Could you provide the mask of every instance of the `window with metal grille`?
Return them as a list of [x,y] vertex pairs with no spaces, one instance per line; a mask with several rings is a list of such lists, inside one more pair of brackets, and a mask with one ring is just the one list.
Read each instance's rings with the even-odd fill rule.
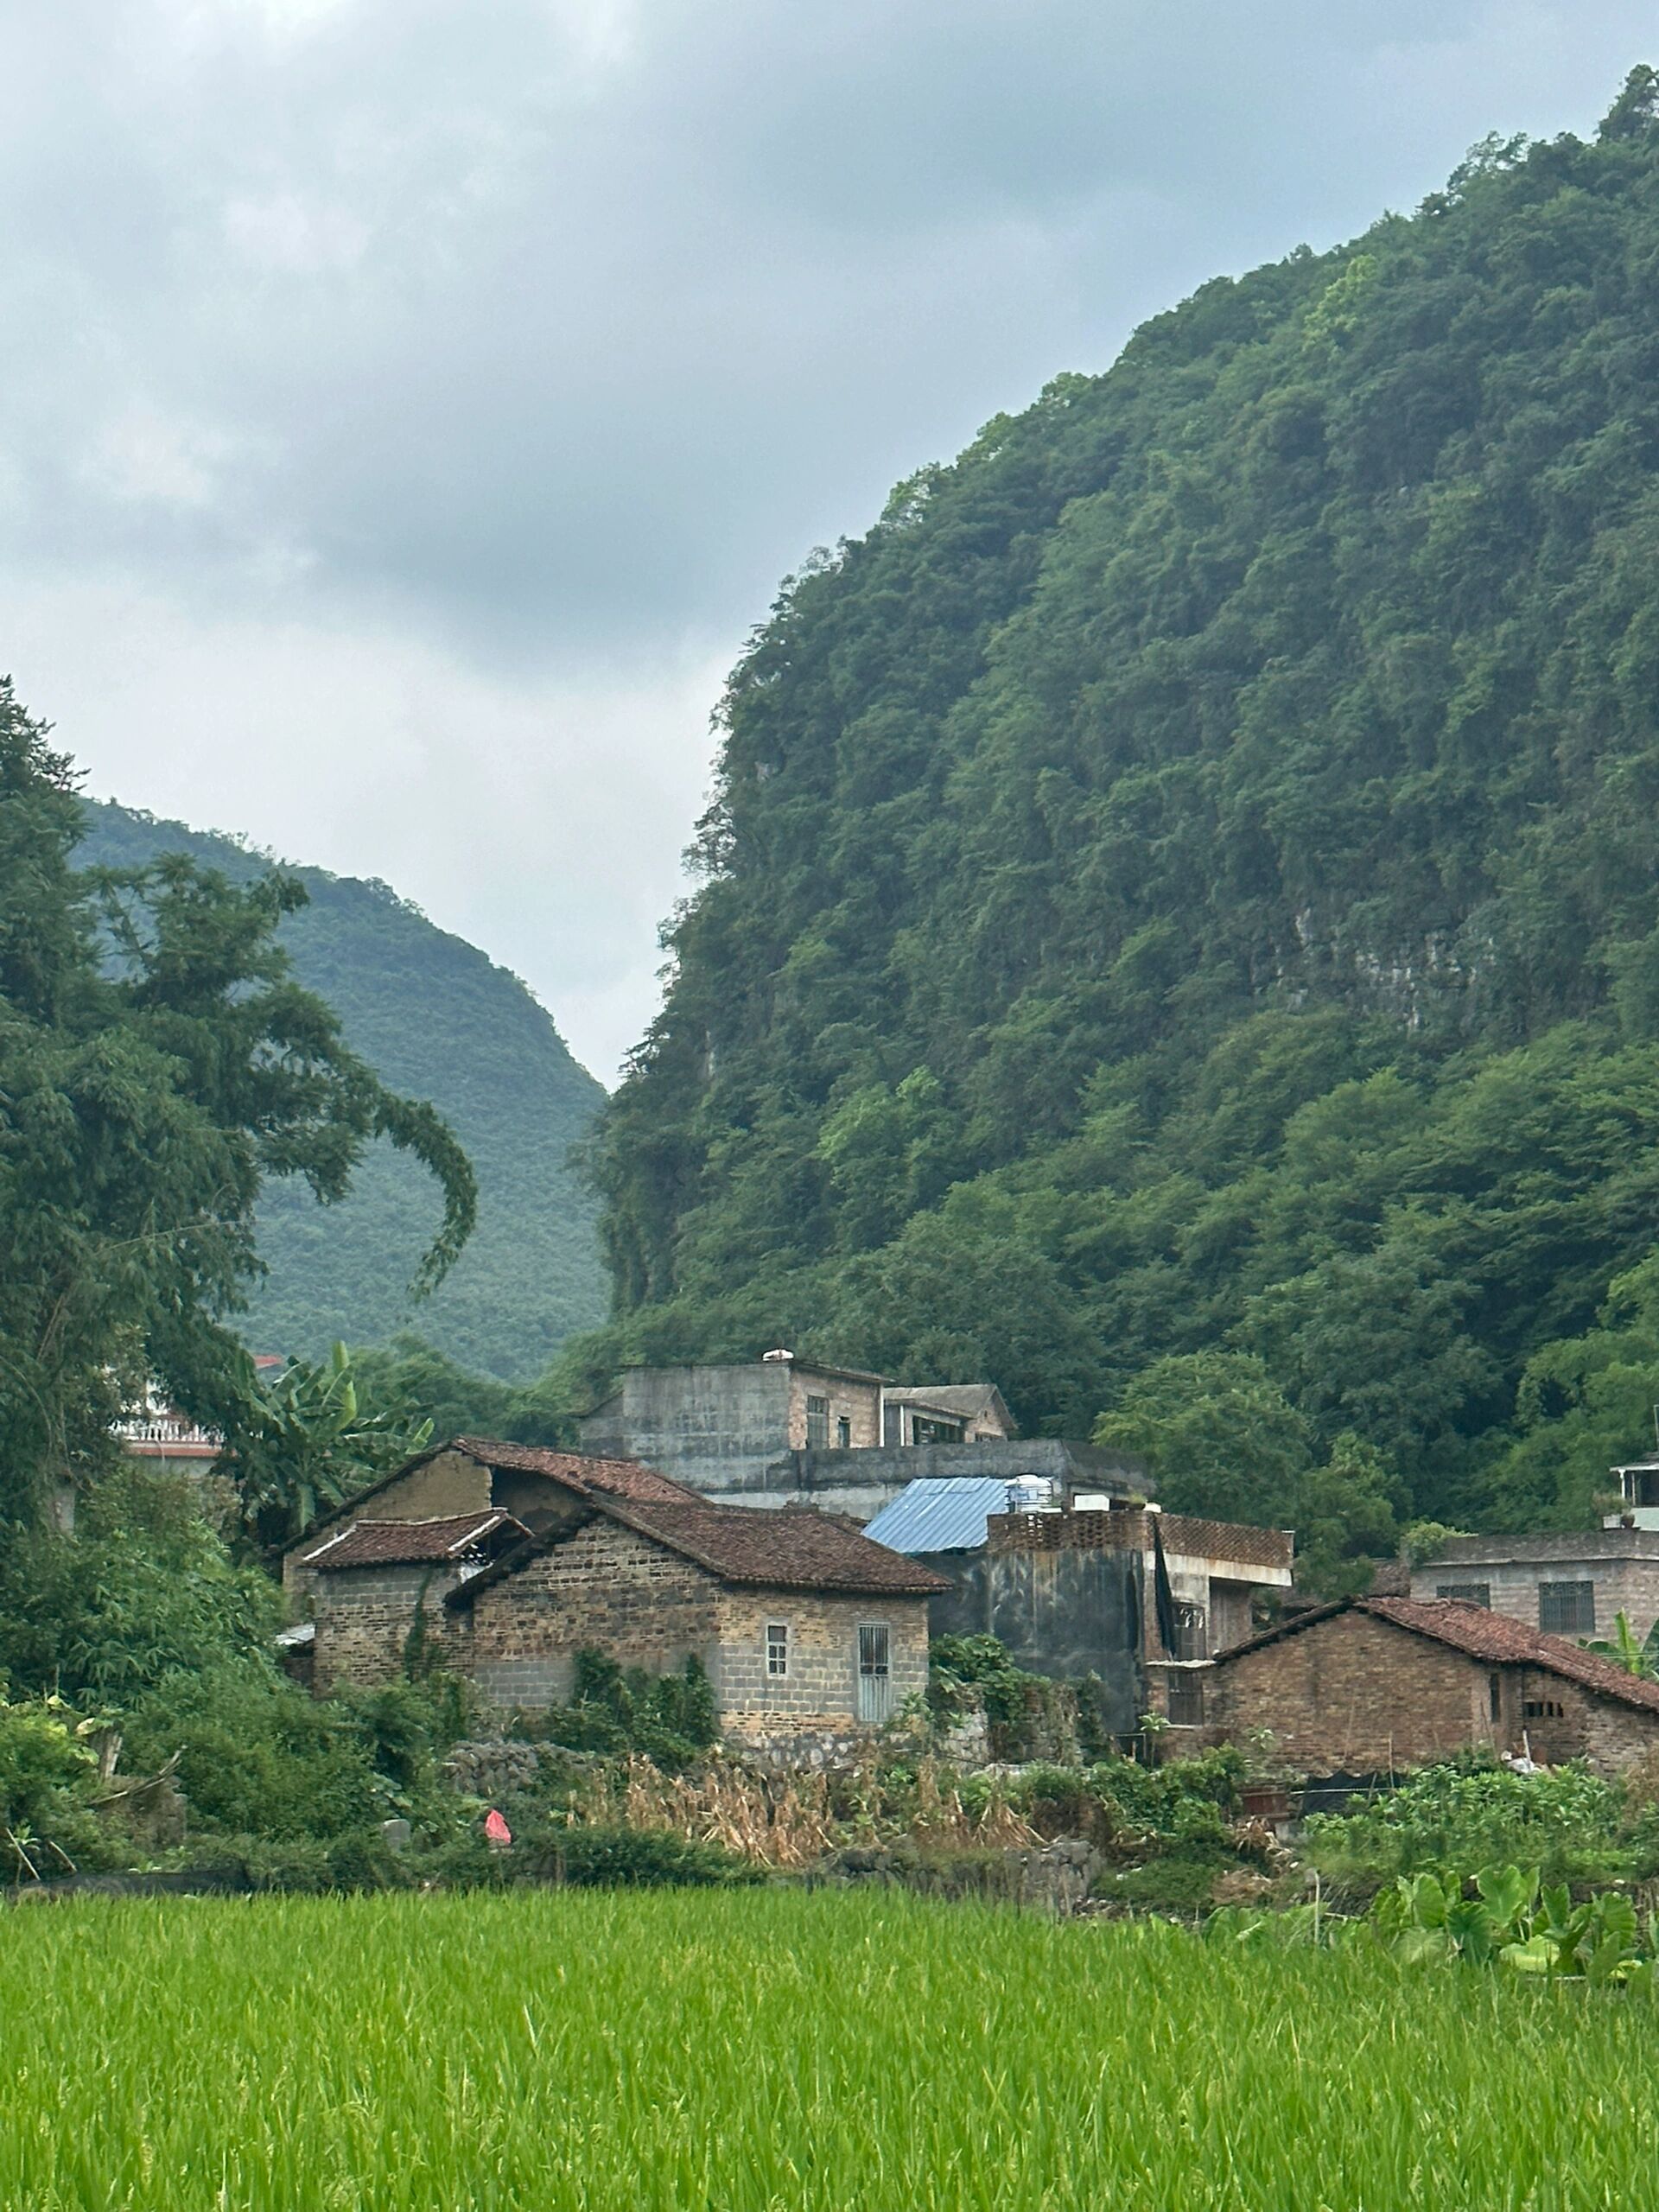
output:
[[1204,1678],[1198,1671],[1170,1669],[1167,1678],[1167,1718],[1172,1726],[1198,1726],[1204,1724]]
[[859,1624],[857,1633],[857,1717],[861,1722],[880,1725],[890,1718],[892,1707],[889,1626],[884,1623]]
[[769,1678],[783,1678],[788,1675],[788,1650],[789,1635],[787,1624],[770,1623],[766,1627],[766,1669]]
[[1582,1580],[1539,1583],[1539,1627],[1544,1632],[1564,1636],[1594,1634],[1596,1624],[1593,1580]]
[[827,1397],[808,1394],[806,1399],[806,1437],[809,1448],[827,1448],[829,1438],[829,1402]]
[[1198,1604],[1178,1601],[1175,1605],[1176,1647],[1174,1656],[1185,1661],[1202,1660],[1209,1656],[1205,1607]]
[[1456,1600],[1491,1610],[1491,1585],[1484,1582],[1443,1583],[1436,1586],[1437,1599]]
[[1523,1704],[1523,1718],[1529,1719],[1550,1718],[1563,1718],[1564,1707],[1557,1700],[1544,1699],[1526,1700]]
[[840,1415],[836,1421],[836,1445],[839,1449],[849,1449],[851,1445],[851,1424],[849,1417]]

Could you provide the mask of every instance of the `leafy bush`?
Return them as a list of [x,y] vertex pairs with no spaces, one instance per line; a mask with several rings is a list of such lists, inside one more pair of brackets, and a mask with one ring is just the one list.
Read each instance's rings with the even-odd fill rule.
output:
[[1456,1878],[1426,1872],[1399,1878],[1373,1907],[1372,1923],[1401,1955],[1414,1962],[1448,1961],[1478,1966],[1498,1962],[1527,1974],[1649,1989],[1654,1985],[1656,1933],[1651,1915],[1643,1930],[1630,1898],[1608,1891],[1575,1905],[1566,1885],[1541,1887],[1537,1872],[1510,1865],[1487,1866],[1467,1886]]
[[88,1802],[98,1763],[72,1713],[57,1698],[9,1704],[0,1695],[0,1866],[8,1878],[35,1878],[111,1863],[111,1840]]
[[264,1573],[234,1563],[186,1484],[129,1461],[92,1485],[81,1503],[76,1535],[70,1540],[43,1529],[0,1545],[0,1668],[16,1688],[60,1693],[78,1703],[125,1707],[171,1675],[208,1675],[242,1662],[270,1672],[270,1640],[281,1618],[280,1596]]
[[537,1872],[574,1886],[604,1887],[707,1886],[752,1883],[763,1878],[747,1862],[713,1843],[688,1840],[666,1830],[593,1826],[566,1828],[537,1855]]
[[548,1741],[575,1751],[643,1754],[665,1770],[674,1771],[696,1762],[718,1739],[718,1719],[711,1686],[699,1661],[691,1656],[677,1673],[654,1676],[643,1669],[624,1669],[603,1653],[588,1649],[575,1655],[574,1697],[569,1706],[551,1707],[534,1723],[536,1732]]
[[1306,1826],[1305,1853],[1320,1872],[1345,1890],[1365,1896],[1395,1878],[1433,1868],[1461,1880],[1486,1866],[1511,1862],[1538,1869],[1546,1881],[1614,1878],[1632,1870],[1637,1857],[1625,1828],[1625,1799],[1618,1786],[1573,1764],[1531,1775],[1516,1773],[1482,1754],[1423,1769],[1395,1790],[1349,1814],[1311,1816]]

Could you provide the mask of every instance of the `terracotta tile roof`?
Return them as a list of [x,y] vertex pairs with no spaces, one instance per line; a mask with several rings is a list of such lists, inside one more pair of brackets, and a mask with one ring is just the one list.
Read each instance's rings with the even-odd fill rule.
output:
[[629,1503],[605,1508],[613,1517],[668,1546],[728,1582],[753,1586],[855,1592],[925,1595],[952,1587],[947,1577],[867,1537],[841,1516],[802,1510]]
[[522,1539],[530,1533],[519,1521],[505,1512],[497,1510],[412,1522],[371,1520],[355,1522],[301,1557],[301,1564],[324,1573],[365,1566],[437,1563],[461,1559],[493,1538]]
[[1439,1642],[1486,1664],[1525,1666],[1570,1680],[1596,1694],[1649,1710],[1659,1711],[1659,1682],[1631,1675],[1611,1662],[1563,1638],[1550,1636],[1486,1608],[1452,1600],[1419,1600],[1393,1597],[1364,1597],[1314,1607],[1246,1643],[1217,1656],[1216,1665],[1229,1664],[1243,1655],[1347,1611],[1358,1611]]
[[491,1467],[545,1476],[583,1494],[596,1493],[628,1499],[666,1503],[697,1502],[698,1493],[636,1460],[601,1457],[492,1440],[460,1436],[438,1449],[459,1451]]

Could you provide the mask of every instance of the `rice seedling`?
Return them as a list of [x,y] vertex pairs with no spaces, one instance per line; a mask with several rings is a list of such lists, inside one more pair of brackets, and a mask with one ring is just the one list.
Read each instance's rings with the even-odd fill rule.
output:
[[1443,2212],[1586,2212],[1645,2202],[1659,2151],[1650,2006],[1608,1993],[1402,1967],[1378,1948],[1262,1951],[1160,1924],[1069,1923],[907,1897],[774,1890],[86,1902],[9,1913],[0,1923],[0,2206],[23,2212],[1386,2212],[1421,2202]]

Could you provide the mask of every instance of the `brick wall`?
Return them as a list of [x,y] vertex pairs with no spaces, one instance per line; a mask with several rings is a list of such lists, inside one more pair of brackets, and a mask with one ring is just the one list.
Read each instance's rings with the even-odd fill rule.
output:
[[[1368,1772],[1421,1764],[1477,1743],[1518,1747],[1522,1700],[1521,1670],[1492,1668],[1373,1617],[1345,1612],[1235,1657],[1210,1670],[1205,1685],[1205,1723],[1230,1737],[1258,1726],[1272,1730],[1281,1756],[1305,1772]],[[1500,1713],[1496,1724],[1491,1717],[1491,1681],[1498,1677]]]
[[[1418,1765],[1478,1744],[1518,1753],[1524,1746],[1543,1764],[1582,1758],[1600,1771],[1615,1772],[1659,1744],[1659,1713],[1624,1705],[1547,1672],[1510,1664],[1497,1669],[1370,1616],[1339,1614],[1209,1670],[1205,1722],[1219,1734],[1233,1736],[1259,1726],[1271,1729],[1281,1756],[1306,1772],[1371,1772]],[[1493,1680],[1497,1685],[1498,1716],[1491,1713]]]
[[[855,1723],[856,1713],[858,1627],[862,1624],[883,1622],[888,1626],[892,1707],[895,1714],[912,1694],[925,1690],[927,1670],[927,1599],[893,1596],[836,1597],[798,1592],[721,1589],[718,1602],[719,1647],[716,1665],[710,1670],[724,1726],[734,1735],[763,1738],[778,1733],[781,1727],[842,1731]],[[781,1679],[767,1675],[765,1630],[773,1622],[788,1627],[788,1675]]]
[[400,1675],[418,1606],[423,1611],[425,1636],[429,1649],[443,1644],[450,1621],[442,1601],[458,1579],[454,1568],[409,1565],[350,1569],[316,1577],[313,1604],[316,1627],[312,1685],[320,1694],[338,1687],[374,1684]]
[[787,1441],[790,1449],[804,1450],[808,1446],[806,1397],[810,1395],[828,1400],[827,1444],[832,1448],[837,1446],[837,1418],[845,1417],[850,1423],[850,1448],[868,1449],[880,1445],[880,1386],[813,1372],[810,1368],[791,1366],[787,1411]]
[[570,1694],[575,1652],[587,1647],[601,1649],[622,1665],[666,1673],[694,1656],[715,1675],[717,1584],[702,1570],[631,1530],[598,1517],[568,1539],[486,1589],[456,1619],[453,1661],[491,1703],[531,1707],[566,1700]]

